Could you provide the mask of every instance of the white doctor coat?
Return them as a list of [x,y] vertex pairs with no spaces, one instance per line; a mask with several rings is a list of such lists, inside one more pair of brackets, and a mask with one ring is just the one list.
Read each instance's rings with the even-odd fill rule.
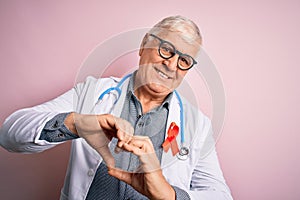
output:
[[[98,114],[110,112],[113,107],[112,114],[116,116],[120,116],[129,80],[127,80],[123,83],[121,96],[114,107],[115,94],[113,93],[106,95],[101,103],[97,103],[99,95],[105,90],[110,87],[115,87],[120,80],[114,77],[98,79],[88,77],[84,83],[77,84],[74,88],[62,95],[46,103],[30,108],[22,109],[14,113],[7,118],[0,130],[0,144],[9,151],[31,153],[40,152],[53,147],[61,143],[52,143],[39,139],[42,129],[49,120],[59,113],[68,112],[76,112],[84,114],[90,114],[94,112]],[[184,129],[186,145],[189,146],[190,152],[187,160],[179,160],[171,155],[171,150],[167,153],[163,153],[162,158],[161,166],[163,174],[169,183],[187,191],[192,199],[218,200],[225,199],[232,199],[229,189],[226,184],[221,171],[213,142],[210,144],[207,139],[211,137],[211,125],[210,120],[186,101],[182,98],[185,121]],[[63,189],[61,191],[61,199],[83,200],[86,196],[96,171],[102,160],[100,155],[86,143],[84,139],[80,138],[72,141],[71,154],[67,172]],[[173,121],[180,125],[180,110],[177,98],[173,95],[171,102],[167,126]],[[178,143],[180,145],[180,137],[177,137]]]

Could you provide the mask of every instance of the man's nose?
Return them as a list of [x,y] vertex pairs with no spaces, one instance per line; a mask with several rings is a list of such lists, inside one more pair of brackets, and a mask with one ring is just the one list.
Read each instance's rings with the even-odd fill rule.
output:
[[179,56],[180,55],[176,54],[174,56],[168,59],[164,59],[163,63],[167,66],[170,71],[176,71],[177,69],[177,67]]

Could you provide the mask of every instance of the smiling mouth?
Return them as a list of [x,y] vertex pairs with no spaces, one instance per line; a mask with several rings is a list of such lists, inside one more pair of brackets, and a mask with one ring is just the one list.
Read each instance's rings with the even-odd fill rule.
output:
[[154,68],[156,71],[160,76],[161,77],[165,79],[171,79],[171,77],[170,77],[163,72],[161,71],[155,67]]

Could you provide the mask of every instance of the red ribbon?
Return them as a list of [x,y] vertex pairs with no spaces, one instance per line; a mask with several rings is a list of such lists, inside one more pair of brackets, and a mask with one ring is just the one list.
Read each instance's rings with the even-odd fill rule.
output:
[[166,139],[162,145],[163,148],[166,153],[170,148],[171,147],[172,152],[173,156],[177,154],[179,151],[178,145],[176,139],[177,136],[179,132],[179,128],[176,124],[175,122],[172,122],[169,127],[167,134],[168,135]]

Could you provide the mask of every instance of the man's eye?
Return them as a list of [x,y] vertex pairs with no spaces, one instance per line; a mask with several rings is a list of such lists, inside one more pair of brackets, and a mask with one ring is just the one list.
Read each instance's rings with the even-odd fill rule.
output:
[[186,63],[184,64],[189,65],[190,64],[188,60],[186,58],[182,57],[180,58],[181,62]]
[[170,47],[164,46],[162,47],[161,47],[163,51],[167,52],[172,53],[172,49]]

